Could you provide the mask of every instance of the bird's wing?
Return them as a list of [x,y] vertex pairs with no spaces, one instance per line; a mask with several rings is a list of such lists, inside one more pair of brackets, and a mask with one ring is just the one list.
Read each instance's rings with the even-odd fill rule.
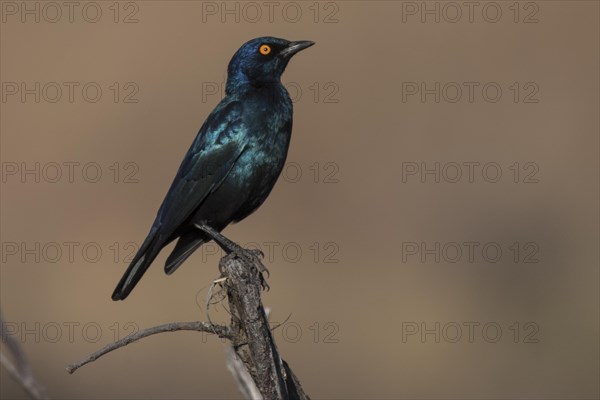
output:
[[219,187],[233,167],[245,148],[247,130],[242,119],[242,107],[239,102],[226,99],[220,103],[207,119],[187,153],[161,206],[150,232],[112,294],[112,300],[122,300],[126,298],[164,246],[174,239],[173,234],[179,228],[213,191]]
[[159,226],[162,237],[167,238],[199,207],[209,194],[216,190],[225,179],[244,150],[246,142],[245,138],[247,131],[242,119],[242,105],[236,101],[220,103],[207,119],[185,157],[167,194],[159,210],[155,224]]

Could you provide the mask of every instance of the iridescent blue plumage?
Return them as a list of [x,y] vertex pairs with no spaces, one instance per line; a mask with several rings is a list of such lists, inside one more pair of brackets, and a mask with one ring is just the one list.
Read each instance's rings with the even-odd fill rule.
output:
[[118,284],[112,296],[113,300],[122,300],[126,298],[163,247],[178,238],[177,244],[166,262],[165,271],[169,274],[175,270],[201,245],[214,238],[197,226],[205,225],[218,233],[231,223],[240,221],[257,209],[269,195],[284,165],[289,145],[292,126],[292,102],[280,79],[291,57],[298,52],[315,43],[306,41],[296,42],[270,37],[262,37],[247,42],[235,53],[228,67],[228,78],[225,97],[215,108],[204,123],[187,153],[159,210],[150,232]]

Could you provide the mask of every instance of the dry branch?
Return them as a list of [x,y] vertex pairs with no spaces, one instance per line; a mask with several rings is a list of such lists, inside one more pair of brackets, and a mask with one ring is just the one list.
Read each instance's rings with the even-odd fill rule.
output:
[[227,256],[220,261],[220,270],[226,279],[224,283],[226,288],[231,315],[232,345],[239,359],[243,362],[264,399],[308,399],[296,377],[287,364],[280,356],[274,341],[265,310],[262,304],[261,297],[263,282],[261,274],[238,258]]
[[243,395],[252,399],[283,399],[304,400],[309,398],[304,392],[297,378],[288,365],[278,353],[261,299],[261,294],[265,283],[261,273],[251,264],[231,254],[221,259],[219,266],[222,274],[218,282],[226,290],[231,316],[231,326],[222,326],[204,322],[171,323],[143,330],[108,345],[78,362],[68,366],[66,370],[70,373],[108,353],[145,337],[159,333],[181,330],[191,330],[212,333],[231,341],[233,353],[228,355],[228,365]]
[[222,338],[230,338],[229,328],[227,327],[201,322],[192,321],[194,322],[186,322],[170,323],[157,326],[142,330],[134,334],[129,335],[118,341],[111,343],[103,348],[89,355],[85,358],[75,363],[71,364],[66,367],[67,371],[71,374],[81,367],[96,360],[102,356],[119,348],[149,336],[160,333],[178,331],[195,331],[211,333],[215,334]]

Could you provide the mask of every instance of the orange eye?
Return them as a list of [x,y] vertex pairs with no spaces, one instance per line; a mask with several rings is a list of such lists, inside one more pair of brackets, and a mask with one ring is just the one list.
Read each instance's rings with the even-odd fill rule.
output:
[[265,45],[261,45],[259,49],[260,54],[264,55],[268,55],[271,51],[271,47],[269,45],[263,44]]

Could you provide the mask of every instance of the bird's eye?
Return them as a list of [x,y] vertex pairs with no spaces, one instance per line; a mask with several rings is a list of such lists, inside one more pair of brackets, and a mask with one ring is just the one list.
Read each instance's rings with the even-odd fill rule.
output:
[[265,55],[265,56],[271,53],[271,47],[268,45],[264,44],[260,46],[259,50],[260,54]]

